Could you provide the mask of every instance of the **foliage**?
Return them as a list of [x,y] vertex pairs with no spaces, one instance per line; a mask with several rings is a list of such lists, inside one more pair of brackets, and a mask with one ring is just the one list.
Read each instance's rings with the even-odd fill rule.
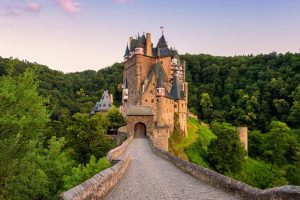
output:
[[266,134],[266,138],[265,143],[263,157],[270,162],[271,162],[271,171],[272,169],[274,164],[282,165],[282,164],[286,163],[286,160],[284,156],[285,152],[288,147],[288,143],[290,135],[290,129],[285,123],[278,121],[272,121],[270,127],[270,131]]
[[[173,132],[169,138],[169,151],[173,153],[174,155],[179,156],[179,155],[181,152],[177,150],[176,145],[180,143],[181,143],[182,139],[183,141],[184,136],[183,132],[180,127],[179,118],[179,117],[178,113],[174,113],[174,128]],[[182,156],[184,156],[183,154]]]
[[287,180],[288,180],[290,184],[296,185],[300,185],[300,150],[297,154],[297,158],[296,158],[297,160],[295,164],[293,165],[289,165],[286,171],[286,175],[285,176]]
[[108,122],[108,130],[112,130],[116,134],[118,129],[126,124],[125,121],[125,119],[120,111],[115,107],[111,107],[113,108],[110,108],[106,115]]
[[67,190],[87,180],[96,174],[105,169],[111,167],[111,165],[109,161],[104,157],[100,159],[99,158],[98,162],[95,156],[91,156],[91,157],[88,164],[84,165],[78,165],[78,167],[74,167],[72,170],[71,174],[66,176],[63,176],[63,180],[64,184],[63,189],[66,190]]
[[275,170],[271,171],[269,165],[266,163],[262,161],[255,160],[251,158],[248,158],[243,166],[241,171],[237,173],[231,173],[225,174],[231,177],[241,181],[255,187],[263,189],[268,188],[285,185],[288,183],[285,179],[282,174],[279,170]]
[[[96,157],[101,157],[114,146],[114,141],[104,135],[108,129],[111,120],[99,115],[91,118],[87,115],[82,116],[76,112],[89,113],[94,104],[105,89],[110,89],[116,98],[115,102],[119,104],[121,97],[120,85],[114,83],[116,78],[121,80],[123,65],[117,64],[109,68],[104,69],[98,72],[90,71],[79,73],[64,74],[57,71],[51,70],[44,66],[11,58],[5,59],[0,57],[0,183],[0,199],[54,199],[63,189],[64,184],[62,178],[71,174],[73,168],[86,158],[87,162],[94,153]],[[82,141],[81,152],[74,144],[75,140]],[[71,138],[71,134],[79,133],[80,137]],[[99,164],[97,171],[102,170],[100,166],[108,166],[104,164]],[[82,150],[87,147],[87,151]]]
[[240,142],[239,136],[236,128],[227,123],[223,123],[213,122],[211,125],[212,131],[217,135],[217,139],[212,139],[208,147],[207,156],[209,162],[211,167],[212,167],[219,172],[223,173],[227,172],[231,172],[236,173],[241,171],[245,156],[245,152]]
[[62,176],[70,173],[72,168],[75,164],[71,157],[69,152],[63,149],[65,145],[65,138],[58,140],[54,137],[52,137],[47,148],[36,147],[33,151],[26,154],[23,158],[19,160],[19,168],[14,170],[10,172],[11,179],[7,182],[4,190],[6,199],[52,199],[58,195],[63,185]]
[[0,118],[0,192],[2,187],[4,187],[6,182],[10,181],[10,172],[21,169],[19,165],[20,160],[23,159],[26,154],[34,149],[38,142],[39,138],[43,136],[43,132],[45,129],[45,125],[48,120],[48,115],[44,104],[46,100],[38,95],[37,90],[37,85],[35,81],[35,77],[32,71],[28,70],[22,75],[18,76],[9,75],[9,76],[0,78],[0,109],[1,113]]
[[203,119],[208,120],[210,120],[212,116],[213,110],[213,106],[212,101],[208,93],[204,93],[201,95],[201,99],[200,103],[201,107],[201,112],[203,116]]
[[[263,132],[267,132],[270,122],[278,120],[288,124],[292,128],[299,127],[300,111],[299,93],[300,91],[300,54],[293,54],[291,53],[281,54],[273,53],[254,56],[253,55],[228,57],[214,56],[201,54],[197,55],[185,54],[180,57],[186,61],[186,81],[189,82],[189,107],[194,111],[196,111],[201,120],[207,121],[216,120],[229,122],[235,126],[247,126],[252,130],[259,130]],[[202,99],[208,100],[209,104],[201,104]]]
[[93,155],[98,159],[106,155],[107,152],[115,146],[114,140],[109,137],[105,134],[108,126],[108,122],[106,116],[103,114],[98,114],[91,117],[87,114],[77,113],[71,117],[72,118],[67,129],[66,137],[69,143],[69,145],[75,153],[75,157],[79,162],[86,163],[88,162],[90,157]]

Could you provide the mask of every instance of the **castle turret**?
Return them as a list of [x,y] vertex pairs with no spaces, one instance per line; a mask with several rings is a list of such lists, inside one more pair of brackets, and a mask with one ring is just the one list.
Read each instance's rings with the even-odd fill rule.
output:
[[136,48],[134,49],[135,53],[136,54],[140,55],[144,55],[144,46],[142,40],[143,39],[139,36],[138,36]]
[[156,96],[159,97],[165,96],[165,87],[163,85],[163,81],[162,72],[160,72],[156,75],[159,77],[157,77],[156,92]]

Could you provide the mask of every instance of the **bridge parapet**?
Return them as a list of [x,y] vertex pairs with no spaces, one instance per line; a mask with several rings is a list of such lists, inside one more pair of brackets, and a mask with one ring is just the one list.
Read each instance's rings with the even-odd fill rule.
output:
[[127,147],[129,145],[133,138],[133,135],[132,135],[122,143],[123,144],[111,150],[107,153],[106,159],[110,161],[111,163],[114,160],[116,160],[123,154]]
[[95,199],[100,199],[104,197],[119,181],[122,178],[128,167],[131,159],[129,154],[124,154],[125,150],[132,140],[134,136],[129,136],[121,145],[109,151],[106,157],[109,161],[113,163],[117,160],[119,161],[116,164],[109,168],[100,172],[91,178],[67,191],[63,192],[59,197],[60,200],[74,200]]
[[219,188],[238,196],[248,200],[300,200],[300,187],[290,185],[273,188],[262,190],[251,186],[237,180],[231,178],[219,173],[209,169],[181,159],[168,152],[165,151],[160,148],[153,142],[153,138],[150,137],[150,144],[154,153],[163,158],[169,161],[184,172],[188,173],[202,181],[211,185],[217,188]]

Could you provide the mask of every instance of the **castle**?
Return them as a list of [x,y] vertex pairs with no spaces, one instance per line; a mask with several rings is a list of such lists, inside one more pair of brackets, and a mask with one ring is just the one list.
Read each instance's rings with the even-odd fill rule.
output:
[[187,105],[188,99],[188,85],[185,81],[185,62],[180,60],[178,53],[175,49],[169,48],[163,32],[156,46],[154,46],[151,40],[151,34],[147,33],[141,36],[139,35],[135,38],[130,37],[125,51],[124,60],[123,85],[122,106],[121,110],[126,117],[127,121],[127,133],[133,134],[137,137],[147,135],[153,139],[159,147],[168,151],[168,139],[174,128],[174,117],[176,112],[182,133],[187,134],[187,119],[188,109]]

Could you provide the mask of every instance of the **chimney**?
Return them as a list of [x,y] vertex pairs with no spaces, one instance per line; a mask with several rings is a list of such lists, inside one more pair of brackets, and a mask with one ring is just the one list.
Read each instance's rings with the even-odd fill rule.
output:
[[152,53],[152,46],[151,37],[151,33],[146,33],[146,55],[149,56],[153,56]]
[[131,50],[131,43],[133,39],[133,37],[130,37],[129,40],[129,50]]

